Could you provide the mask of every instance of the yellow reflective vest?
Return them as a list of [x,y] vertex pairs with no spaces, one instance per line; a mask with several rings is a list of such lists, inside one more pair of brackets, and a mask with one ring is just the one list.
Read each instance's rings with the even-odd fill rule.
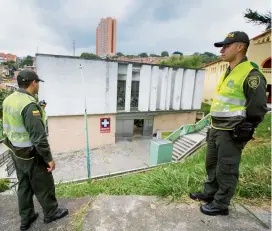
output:
[[37,103],[36,99],[33,97],[27,94],[16,91],[15,92],[8,96],[3,102],[3,134],[6,135],[10,142],[16,147],[29,147],[33,146],[32,142],[31,142],[29,134],[26,129],[24,125],[22,116],[21,114],[24,108],[31,103]]
[[[231,71],[229,75],[225,79],[225,73],[222,75],[216,88],[216,94],[212,102],[210,112],[212,117],[216,117],[217,119],[224,118],[224,119],[231,118],[235,118],[242,121],[246,116],[246,97],[244,93],[243,85],[246,78],[251,71],[254,68],[250,62],[251,61],[246,61],[239,64]],[[234,128],[226,127],[215,127],[212,123],[211,119],[211,126],[217,129],[227,130],[231,130]]]

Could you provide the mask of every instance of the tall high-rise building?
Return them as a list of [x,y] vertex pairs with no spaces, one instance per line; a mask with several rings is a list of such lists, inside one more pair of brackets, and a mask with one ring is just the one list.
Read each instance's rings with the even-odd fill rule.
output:
[[97,28],[96,29],[96,55],[101,56],[111,55],[115,55],[116,53],[116,37],[117,23],[116,19],[114,19],[110,17],[106,18],[107,19],[102,18]]

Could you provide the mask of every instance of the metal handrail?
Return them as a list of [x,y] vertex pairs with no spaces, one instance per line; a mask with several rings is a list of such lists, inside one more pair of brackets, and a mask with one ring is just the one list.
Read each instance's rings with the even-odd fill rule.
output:
[[165,138],[165,139],[169,140],[173,142],[177,140],[181,135],[183,135],[191,133],[198,131],[202,129],[206,126],[210,124],[210,113],[203,118],[195,124],[191,124],[183,125],[176,130]]

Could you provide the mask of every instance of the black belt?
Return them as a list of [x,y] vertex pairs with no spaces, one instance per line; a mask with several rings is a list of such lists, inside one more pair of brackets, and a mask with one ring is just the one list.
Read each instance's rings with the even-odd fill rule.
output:
[[8,147],[12,150],[17,157],[25,159],[30,159],[36,156],[37,152],[35,147],[34,146],[28,147],[17,147],[13,146],[11,142],[7,139],[6,138],[6,142],[5,142]]

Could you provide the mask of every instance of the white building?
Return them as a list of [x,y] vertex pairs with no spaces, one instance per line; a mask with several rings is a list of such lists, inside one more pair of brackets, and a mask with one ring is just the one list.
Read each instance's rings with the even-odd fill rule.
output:
[[[36,59],[37,74],[46,82],[40,84],[39,99],[47,101],[47,114],[49,118],[49,139],[53,152],[61,152],[84,149],[85,145],[84,108],[84,95],[86,95],[86,101],[88,117],[89,141],[92,149],[107,144],[113,144],[119,139],[131,139],[135,136],[141,136],[152,137],[152,133],[158,131],[174,131],[183,124],[195,123],[196,117],[196,110],[200,110],[204,83],[204,70],[175,68],[156,65],[149,65],[114,61],[98,60],[85,60],[78,57],[37,54]],[[81,76],[80,65],[82,66],[83,80]]]

